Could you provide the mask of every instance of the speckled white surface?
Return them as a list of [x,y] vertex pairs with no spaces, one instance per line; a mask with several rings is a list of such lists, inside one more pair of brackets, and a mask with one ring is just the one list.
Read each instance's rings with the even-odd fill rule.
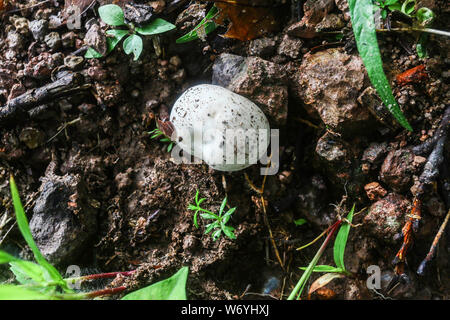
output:
[[[243,169],[251,165],[254,161],[249,161],[249,155],[255,155],[259,159],[267,150],[269,139],[268,139],[270,127],[267,118],[257,105],[248,99],[220,86],[205,84],[192,87],[185,91],[175,103],[170,114],[170,119],[176,130],[176,140],[180,148],[187,152],[204,161],[216,170],[227,171],[235,171]],[[226,139],[226,135],[236,134],[237,141],[234,147],[232,139]],[[266,135],[258,144],[258,134],[263,130],[261,136]],[[253,129],[255,134],[251,136],[249,129]],[[247,139],[249,148],[244,147]],[[230,157],[237,159],[230,162]],[[192,137],[194,148],[190,143]]]

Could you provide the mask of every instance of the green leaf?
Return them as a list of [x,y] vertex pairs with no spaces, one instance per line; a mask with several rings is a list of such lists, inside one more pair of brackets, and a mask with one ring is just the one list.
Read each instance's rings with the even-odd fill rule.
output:
[[415,15],[420,25],[424,27],[431,25],[431,24],[435,18],[435,15],[431,9],[424,7],[419,9],[418,10]]
[[404,14],[409,15],[415,10],[416,0],[405,0],[402,5],[401,10]]
[[103,56],[103,55],[99,53],[94,49],[89,47],[86,52],[84,57],[87,59],[89,59],[96,58],[96,59],[104,57]]
[[[342,273],[343,271],[343,269],[327,265],[316,265],[312,270],[312,272],[321,272],[338,273]],[[300,267],[301,270],[305,270],[308,268],[306,267]]]
[[106,5],[99,7],[98,11],[101,19],[107,24],[113,26],[120,26],[125,25],[123,9],[120,6],[112,4],[108,4],[110,5]]
[[197,31],[201,28],[203,28],[204,32],[204,34],[208,34],[215,30],[217,26],[213,21],[209,21],[218,13],[218,11],[217,7],[213,6],[202,21],[191,31],[185,35],[177,39],[175,42],[179,44],[189,42],[195,40],[199,38]]
[[214,223],[209,223],[211,224],[206,225],[206,228],[204,234],[208,234],[210,232],[214,229],[218,227],[219,227],[219,223],[217,222],[212,222]]
[[222,216],[224,210],[227,202],[227,197],[225,197],[222,202],[219,210],[219,217]]
[[11,174],[10,181],[10,186],[16,218],[19,229],[21,233],[28,245],[32,251],[37,262],[46,269],[53,280],[58,283],[64,288],[66,292],[71,292],[66,283],[61,275],[43,256],[36,244],[33,238],[29,227],[28,220],[25,214],[23,207],[21,203],[19,192],[15,183],[13,176]]
[[112,52],[117,45],[125,36],[129,34],[129,31],[127,30],[113,29],[115,30],[110,30],[106,31],[107,36],[108,35],[112,35],[113,37],[109,37],[107,38],[108,52],[107,50],[108,53]]
[[131,35],[127,38],[126,38],[123,44],[124,51],[127,55],[133,53],[134,55],[134,61],[138,60],[142,52],[143,48],[143,41],[141,37],[137,35]]
[[0,300],[54,300],[55,298],[51,296],[33,290],[18,286],[12,285],[8,285],[0,285]]
[[124,296],[121,300],[186,300],[186,285],[189,269],[188,267],[183,267],[175,274],[169,278],[165,280],[160,281],[147,287],[135,291]]
[[200,214],[202,218],[207,219],[214,219],[216,220],[220,218],[217,215],[209,213],[202,213]]
[[197,210],[194,215],[193,221],[196,228],[199,228],[198,221],[198,210]]
[[225,225],[230,219],[232,214],[235,212],[236,208],[235,206],[234,208],[232,208],[227,212],[225,214],[222,218],[222,223]]
[[171,152],[172,148],[173,150],[174,143],[173,142],[169,144],[167,148],[167,152]]
[[143,35],[152,35],[159,34],[172,30],[176,28],[176,26],[160,18],[157,18],[149,24],[143,27],[135,27],[137,28],[135,30],[139,33]]
[[18,282],[22,284],[29,284],[36,283],[44,285],[50,280],[48,272],[41,266],[29,261],[20,260],[16,261],[10,262],[10,269],[14,274]]
[[236,237],[234,233],[235,228],[228,226],[223,226],[222,229],[224,233],[228,238],[232,239],[236,239]]
[[196,193],[195,198],[194,196],[194,200],[196,201],[197,204],[198,202],[199,190],[197,190]]
[[5,252],[0,250],[0,264],[9,263],[13,261],[14,261],[21,260]]
[[296,226],[300,226],[308,222],[306,221],[308,220],[301,218],[300,219],[294,220],[294,222]]
[[352,208],[347,217],[348,223],[342,224],[336,237],[334,244],[334,260],[337,267],[345,271],[344,259],[344,255],[347,241],[349,232],[351,227],[349,223],[352,222],[355,206],[354,204]]
[[422,33],[420,36],[418,43],[416,45],[416,51],[418,55],[419,58],[423,58],[427,57],[428,53],[427,54],[427,49],[426,45],[428,41],[429,35],[425,33]]
[[220,236],[222,232],[222,229],[219,229],[215,231],[212,235],[213,240],[216,241]]
[[399,11],[401,10],[401,4],[397,3],[396,4],[390,5],[388,6],[389,10],[394,11],[396,10]]
[[385,105],[402,126],[411,132],[412,129],[399,107],[392,93],[392,90],[384,72],[381,56],[378,45],[375,28],[373,12],[372,11],[372,0],[348,0],[353,28],[358,50],[366,68],[370,80]]

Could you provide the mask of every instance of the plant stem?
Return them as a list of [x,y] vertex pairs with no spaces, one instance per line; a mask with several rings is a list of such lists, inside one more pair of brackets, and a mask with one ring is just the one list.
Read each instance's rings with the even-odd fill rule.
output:
[[78,277],[69,278],[63,279],[68,283],[73,283],[79,281],[93,280],[98,279],[102,279],[113,278],[117,276],[117,275],[128,276],[132,275],[135,271],[136,270],[131,270],[133,271],[119,272],[114,272],[106,273],[94,274]]
[[305,271],[295,287],[289,296],[287,300],[293,300],[296,296],[300,296],[313,270],[324,251],[331,239],[337,229],[338,229],[342,222],[342,220],[337,220],[331,227],[328,235],[324,241],[306,270]]
[[429,28],[416,28],[412,27],[410,28],[401,28],[381,29],[376,29],[376,32],[392,32],[390,31],[399,32],[410,32],[414,31],[423,32],[440,35],[450,37],[450,32],[440,30]]

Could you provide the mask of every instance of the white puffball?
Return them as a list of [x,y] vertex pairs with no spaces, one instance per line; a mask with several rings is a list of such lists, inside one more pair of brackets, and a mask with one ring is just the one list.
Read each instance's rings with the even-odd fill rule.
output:
[[[255,163],[266,153],[269,142],[270,128],[267,118],[257,105],[248,99],[220,86],[205,84],[192,87],[185,91],[174,104],[169,118],[175,129],[175,141],[181,149],[201,159],[216,170],[227,171],[235,171],[243,169]],[[229,138],[236,134],[236,141]]]

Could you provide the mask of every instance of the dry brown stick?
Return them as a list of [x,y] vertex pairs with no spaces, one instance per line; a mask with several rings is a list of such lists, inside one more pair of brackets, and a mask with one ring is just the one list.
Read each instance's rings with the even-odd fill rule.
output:
[[30,90],[23,94],[11,100],[4,106],[0,108],[0,125],[3,125],[9,121],[17,119],[22,116],[27,116],[27,112],[33,108],[50,101],[63,97],[72,95],[77,92],[88,89],[91,85],[87,84],[83,84],[84,78],[80,73],[68,73],[59,79],[41,87]]
[[426,257],[421,263],[418,269],[417,270],[417,274],[422,275],[426,274],[425,273],[426,268],[428,264],[433,258],[435,254],[438,243],[448,223],[450,216],[450,210],[449,210],[442,224],[433,241],[429,251]]

